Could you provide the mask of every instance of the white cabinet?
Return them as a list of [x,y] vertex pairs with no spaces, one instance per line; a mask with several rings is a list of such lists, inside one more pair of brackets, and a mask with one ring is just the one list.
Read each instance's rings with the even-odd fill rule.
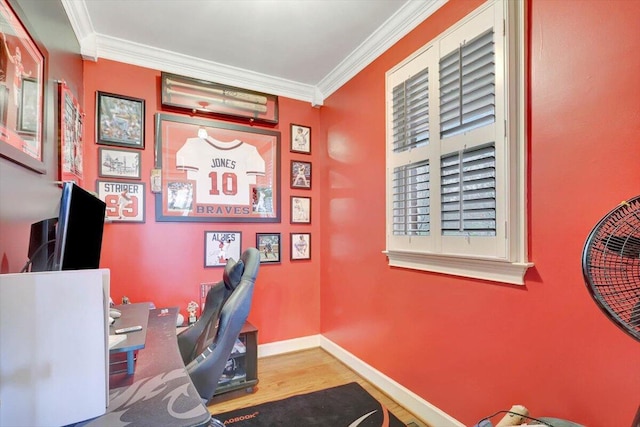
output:
[[108,337],[109,269],[9,274],[0,275],[0,426],[66,425],[104,414],[108,403]]

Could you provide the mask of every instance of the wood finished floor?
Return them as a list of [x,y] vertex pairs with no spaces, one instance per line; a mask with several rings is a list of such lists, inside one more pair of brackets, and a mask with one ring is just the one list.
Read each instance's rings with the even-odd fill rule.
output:
[[406,410],[341,362],[320,348],[306,350],[262,358],[258,358],[258,377],[259,381],[254,393],[248,393],[241,391],[219,396],[211,402],[208,408],[213,415],[258,404],[282,399],[292,396],[324,389],[356,381],[365,388],[371,395],[375,397],[403,422],[412,427],[430,427]]

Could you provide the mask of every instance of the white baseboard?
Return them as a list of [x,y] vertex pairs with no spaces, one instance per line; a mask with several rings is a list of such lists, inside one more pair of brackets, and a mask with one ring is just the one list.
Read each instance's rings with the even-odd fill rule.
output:
[[440,427],[465,427],[465,425],[412,392],[408,389],[369,365],[333,342],[321,335],[305,337],[259,345],[258,350],[258,357],[263,357],[312,348],[320,347],[352,369],[369,382],[378,388],[402,406],[426,423]]
[[320,341],[321,335],[315,335],[281,341],[258,345],[258,358],[281,354],[296,351],[319,347],[320,347]]

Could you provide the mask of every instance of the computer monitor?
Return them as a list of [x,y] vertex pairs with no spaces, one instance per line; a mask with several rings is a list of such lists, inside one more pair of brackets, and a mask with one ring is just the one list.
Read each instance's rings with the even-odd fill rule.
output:
[[106,207],[105,203],[94,195],[72,182],[65,182],[63,185],[59,211],[53,260],[50,270],[54,271],[67,270],[94,269],[99,268]]

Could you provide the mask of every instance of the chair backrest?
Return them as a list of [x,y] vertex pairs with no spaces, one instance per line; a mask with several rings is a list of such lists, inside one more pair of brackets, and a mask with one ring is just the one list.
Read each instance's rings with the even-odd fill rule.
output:
[[[203,328],[203,333],[209,335],[197,343],[193,358],[186,366],[193,383],[203,400],[209,401],[213,396],[223,372],[227,361],[232,353],[233,347],[248,316],[252,300],[254,285],[260,265],[259,251],[255,248],[249,248],[243,252],[241,258],[244,268],[240,281],[221,307],[219,319],[211,317],[208,323],[209,329]],[[211,328],[217,323],[215,339],[210,340]]]
[[217,333],[220,312],[224,303],[239,284],[244,272],[244,263],[240,258],[237,262],[231,258],[228,259],[223,272],[223,279],[217,283],[211,286],[206,296],[204,308],[196,323],[178,335],[178,343],[181,355],[185,364],[189,363],[209,345],[214,340]]

